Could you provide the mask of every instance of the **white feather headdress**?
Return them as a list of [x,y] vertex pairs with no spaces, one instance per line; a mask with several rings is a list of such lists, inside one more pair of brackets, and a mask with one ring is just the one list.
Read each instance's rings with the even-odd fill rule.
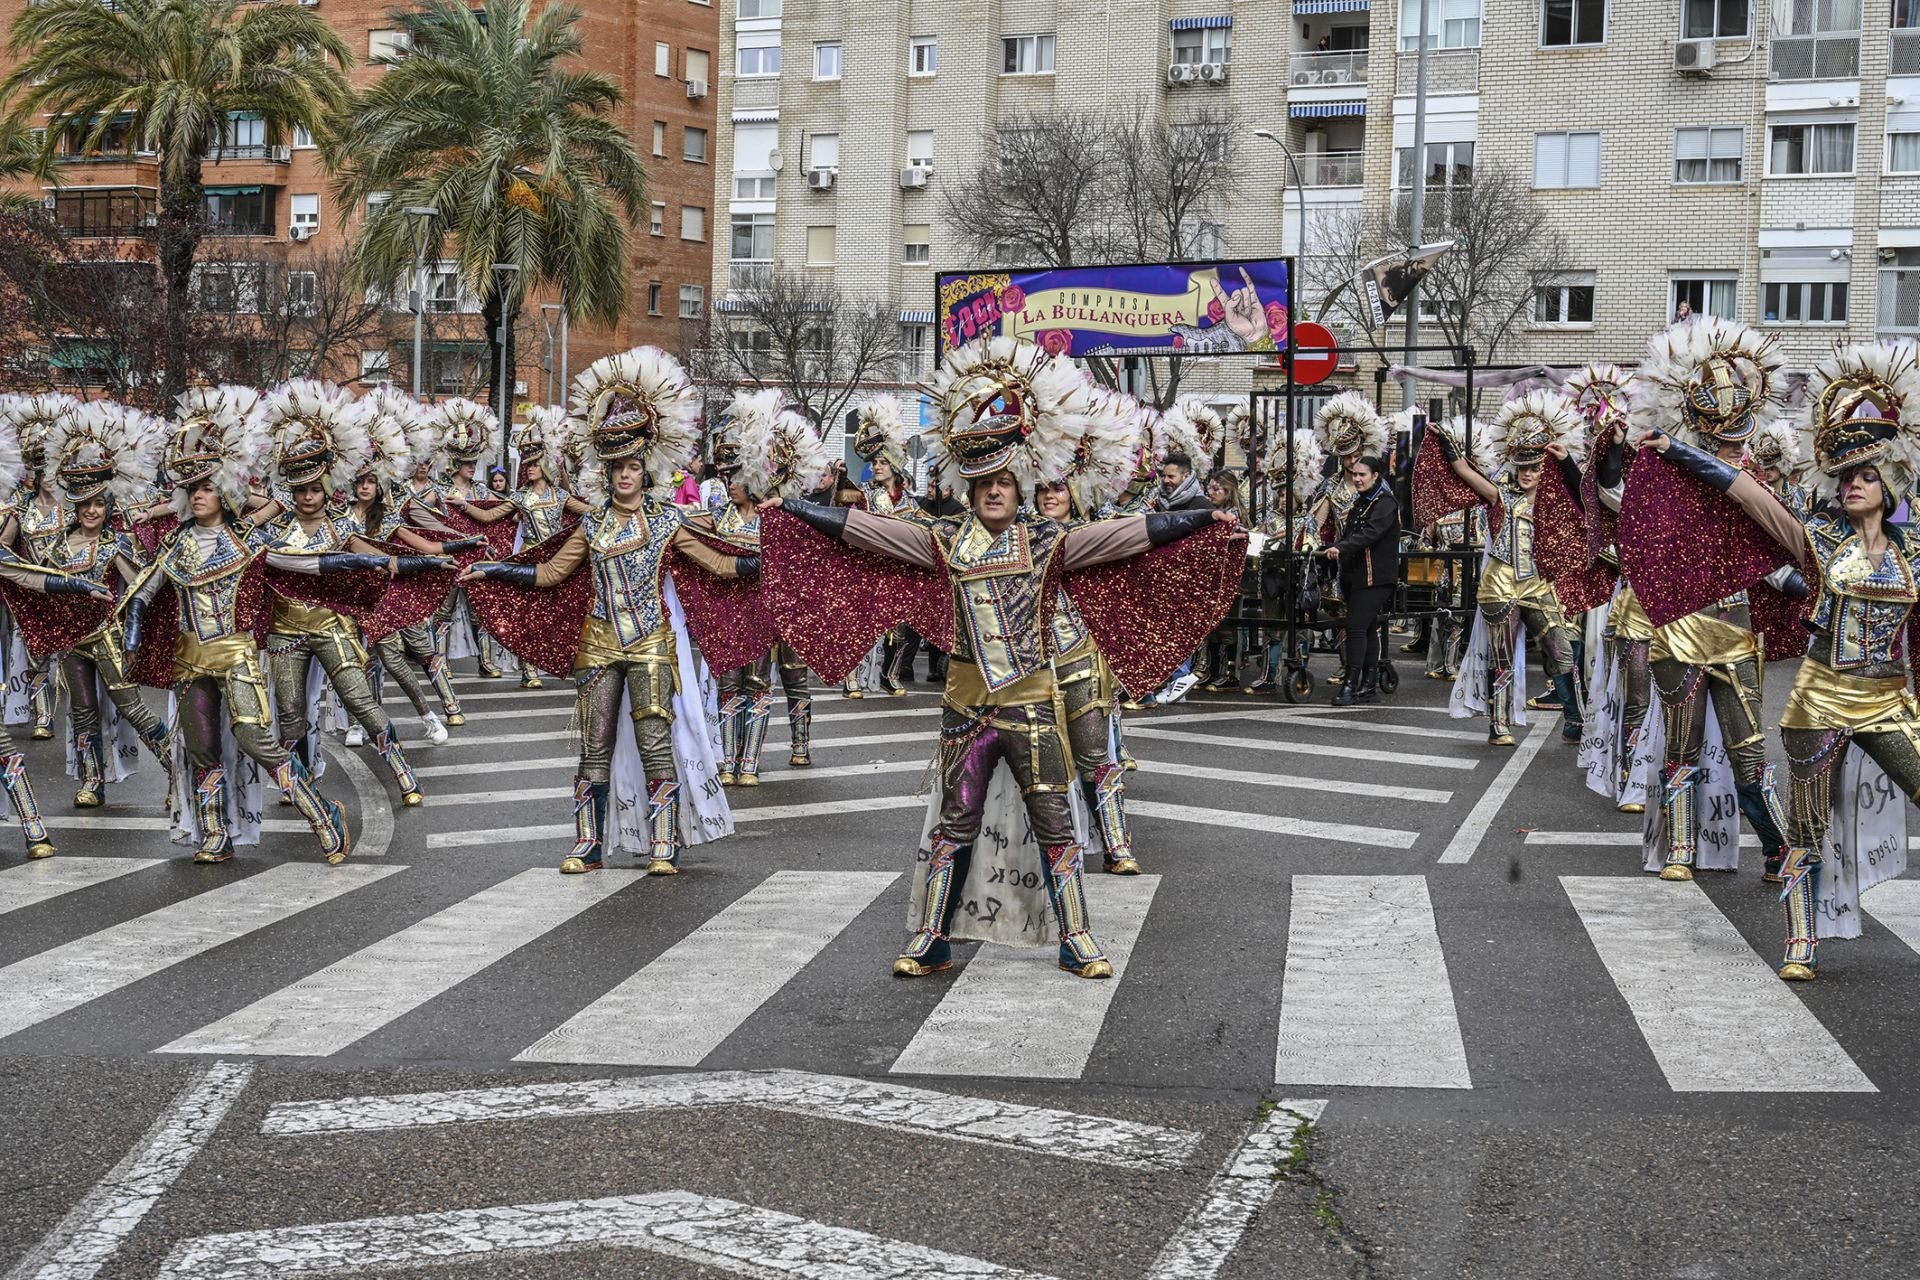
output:
[[291,487],[318,478],[334,493],[348,488],[371,454],[365,407],[343,388],[317,379],[294,379],[272,390],[263,402],[261,416],[272,441],[274,468],[282,483]]
[[1084,428],[1076,440],[1066,475],[1081,515],[1089,516],[1117,498],[1127,489],[1135,474],[1145,443],[1141,435],[1144,418],[1140,404],[1125,394],[1101,388],[1090,388],[1082,411]]
[[1611,424],[1623,428],[1627,425],[1637,374],[1610,362],[1590,362],[1569,375],[1561,390],[1588,425],[1590,436]]
[[574,487],[584,459],[585,437],[584,422],[563,412],[559,420],[547,430],[542,458],[549,480],[559,487]]
[[1811,482],[1814,490],[1823,500],[1835,497],[1840,473],[1865,464],[1880,468],[1890,494],[1908,496],[1920,471],[1920,354],[1911,342],[1847,344],[1815,367],[1807,387],[1815,467]]
[[188,517],[188,492],[200,480],[211,479],[228,509],[236,513],[244,510],[251,482],[268,454],[269,440],[261,418],[261,394],[254,388],[234,385],[193,388],[178,397],[177,421],[166,451],[166,469],[175,488],[172,507],[183,520]]
[[575,379],[570,398],[572,416],[580,420],[587,437],[579,479],[581,492],[596,496],[604,492],[606,464],[631,457],[640,459],[646,472],[649,492],[660,498],[671,492],[677,475],[697,453],[700,436],[700,400],[681,362],[659,348],[647,346],[599,358]]
[[979,339],[951,350],[926,386],[936,406],[932,422],[921,434],[934,468],[945,486],[956,491],[964,481],[1009,469],[1023,492],[1030,492],[1035,482],[1062,479],[1071,460],[1075,440],[1082,430],[1080,409],[1085,403],[1085,375],[1064,356],[1051,356],[1032,343],[1003,336]]
[[1487,431],[1488,443],[1503,468],[1541,463],[1549,445],[1558,444],[1576,461],[1584,456],[1586,442],[1584,424],[1568,398],[1556,391],[1537,388],[1505,402]]
[[[1294,496],[1296,516],[1305,515],[1307,506],[1322,481],[1326,455],[1317,433],[1312,428],[1298,427],[1291,432],[1292,446],[1290,464],[1285,441],[1277,441],[1265,462],[1264,473],[1270,493],[1277,493],[1279,484],[1290,484]],[[1283,499],[1276,496],[1272,501],[1271,514],[1284,514]]]
[[19,443],[17,429],[11,417],[6,411],[4,401],[0,401],[0,504],[11,502],[27,475],[27,468]]
[[[1630,390],[1629,440],[1636,445],[1652,432],[1665,432],[1685,443],[1712,450],[1718,446],[1711,432],[1703,427],[1713,416],[1703,412],[1703,397],[1714,399],[1730,391],[1740,403],[1723,405],[1713,412],[1739,414],[1750,408],[1753,429],[1763,428],[1780,416],[1780,374],[1784,362],[1776,337],[1744,324],[1711,317],[1670,326],[1653,337]],[[1718,389],[1714,375],[1716,370],[1730,374],[1729,386]]]
[[1443,420],[1433,421],[1428,424],[1428,433],[1445,438],[1454,457],[1465,457],[1473,467],[1483,475],[1492,478],[1500,472],[1504,465],[1504,459],[1490,423],[1476,421],[1471,422],[1472,441],[1467,440],[1469,419],[1461,414]]
[[1314,414],[1313,425],[1325,452],[1336,457],[1347,458],[1357,455],[1378,457],[1384,454],[1388,442],[1386,425],[1372,401],[1361,392],[1345,391],[1334,396],[1318,407]]
[[426,411],[436,433],[435,470],[440,471],[450,470],[456,465],[493,456],[498,452],[499,421],[492,409],[468,398],[455,397],[432,404]]
[[1253,418],[1248,402],[1236,401],[1229,409],[1225,416],[1224,427],[1227,435],[1239,448],[1244,456],[1251,457],[1253,453]]
[[796,411],[780,406],[775,392],[771,412],[762,392],[747,411],[733,419],[732,429],[739,448],[738,480],[755,499],[799,497],[817,484],[828,463],[827,450],[817,430]]
[[856,454],[867,462],[885,461],[896,475],[904,475],[906,467],[906,434],[898,402],[889,396],[863,400],[856,408],[856,430],[853,445]]
[[1157,451],[1163,461],[1168,452],[1180,451],[1189,457],[1194,478],[1204,481],[1213,468],[1215,457],[1225,438],[1224,425],[1219,414],[1200,400],[1189,398],[1178,402],[1159,415],[1158,430],[1164,443]]
[[0,413],[4,413],[14,426],[19,448],[30,469],[40,469],[48,457],[46,448],[50,434],[63,422],[79,412],[82,402],[69,395],[58,393],[40,393],[9,396],[0,406]]
[[[562,428],[568,417],[562,406],[532,405],[526,411],[526,421],[518,430],[514,442],[523,463],[536,460],[546,469],[547,442],[550,436]],[[553,475],[549,468],[548,478],[552,481]]]
[[57,419],[46,436],[45,457],[70,502],[85,501],[105,490],[117,503],[128,503],[147,491],[166,440],[165,427],[159,420],[111,401],[90,401],[78,405],[75,412]]
[[362,468],[371,470],[384,483],[399,483],[412,475],[418,458],[431,453],[431,431],[425,427],[423,408],[413,397],[389,385],[380,386],[361,399],[363,421],[368,435],[369,454]]

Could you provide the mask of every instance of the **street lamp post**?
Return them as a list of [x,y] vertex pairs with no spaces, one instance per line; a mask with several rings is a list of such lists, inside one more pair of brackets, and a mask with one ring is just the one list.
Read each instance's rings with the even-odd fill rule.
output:
[[500,461],[504,467],[507,458],[507,439],[511,432],[512,416],[509,394],[509,371],[508,348],[510,309],[508,305],[508,290],[518,267],[511,263],[495,263],[490,266],[494,276],[496,296],[501,310],[497,338],[499,373],[499,390],[495,405],[502,429]]
[[[1294,274],[1289,278],[1290,331],[1295,321],[1290,310],[1298,298],[1299,281],[1297,277],[1305,255],[1306,209],[1304,180],[1295,154],[1283,139],[1270,129],[1259,129],[1254,132],[1255,137],[1271,141],[1281,149],[1288,165],[1298,202],[1298,226]],[[1291,462],[1291,429],[1295,419],[1295,406],[1291,392],[1294,383],[1290,369],[1288,379],[1289,394],[1286,409],[1286,417],[1288,461]],[[1256,448],[1264,451],[1268,442],[1264,439],[1264,429],[1256,426]],[[1250,469],[1254,460],[1249,459]]]
[[1273,142],[1281,149],[1286,160],[1298,200],[1299,226],[1297,237],[1297,259],[1304,259],[1305,238],[1306,204],[1304,197],[1304,181],[1295,154],[1285,141],[1269,128],[1254,131],[1253,136]]
[[431,234],[433,220],[439,215],[436,208],[425,206],[411,206],[403,209],[403,215],[409,219],[409,234],[414,252],[414,288],[410,299],[414,316],[413,350],[410,389],[416,400],[422,395],[423,329],[425,305],[425,283],[424,268],[425,250]]

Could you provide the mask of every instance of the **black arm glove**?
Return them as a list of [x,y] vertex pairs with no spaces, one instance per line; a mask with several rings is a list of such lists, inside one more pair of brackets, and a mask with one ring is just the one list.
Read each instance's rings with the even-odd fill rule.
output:
[[1666,458],[1719,491],[1726,492],[1740,473],[1737,467],[1701,450],[1669,438],[1669,446],[1664,452]]
[[735,566],[737,577],[744,581],[754,581],[759,578],[761,571],[761,557],[756,554],[738,556],[735,560]]
[[1603,453],[1598,460],[1597,482],[1601,489],[1613,489],[1620,485],[1624,472],[1624,444],[1616,439]]
[[386,569],[387,556],[363,553],[324,553],[318,556],[319,567],[321,574],[357,570]]
[[456,552],[484,545],[486,543],[486,539],[477,535],[444,541],[440,544],[445,552]]
[[1767,584],[1791,599],[1798,600],[1805,599],[1811,594],[1810,585],[1800,570],[1791,566],[1783,566],[1768,575],[1765,580]]
[[75,576],[57,576],[49,575],[45,582],[45,593],[49,595],[65,595],[69,594],[80,595],[88,594],[95,590],[95,584],[81,577]]
[[143,629],[143,620],[147,601],[136,595],[128,601],[123,636],[124,648],[129,651],[135,650],[139,647]]
[[424,555],[402,555],[397,557],[397,572],[401,577],[431,570],[449,567],[449,562],[440,557]]
[[523,588],[531,589],[536,587],[537,566],[496,562],[479,562],[472,567],[487,578],[508,583]]
[[1578,464],[1569,456],[1555,459],[1561,474],[1576,502],[1580,502],[1582,476]]
[[1144,516],[1150,545],[1154,547],[1163,546],[1195,533],[1212,522],[1214,512],[1210,509],[1164,512],[1153,512]]
[[817,530],[837,540],[843,539],[849,508],[822,505],[795,499],[785,499],[780,506],[782,510],[804,521]]

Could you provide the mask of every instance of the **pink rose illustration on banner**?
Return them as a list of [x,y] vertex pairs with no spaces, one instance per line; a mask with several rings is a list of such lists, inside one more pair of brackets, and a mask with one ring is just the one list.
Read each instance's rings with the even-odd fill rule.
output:
[[999,293],[999,301],[1003,314],[1016,315],[1023,310],[1025,302],[1024,290],[1017,286],[1010,285]]
[[1040,332],[1037,336],[1038,344],[1051,356],[1071,355],[1074,338],[1071,331],[1063,329],[1051,329]]
[[1209,323],[1217,324],[1225,319],[1225,309],[1221,301],[1216,298],[1208,304],[1206,315]]
[[1284,344],[1288,329],[1288,310],[1285,304],[1276,301],[1268,303],[1266,307],[1266,317],[1269,330],[1276,342]]

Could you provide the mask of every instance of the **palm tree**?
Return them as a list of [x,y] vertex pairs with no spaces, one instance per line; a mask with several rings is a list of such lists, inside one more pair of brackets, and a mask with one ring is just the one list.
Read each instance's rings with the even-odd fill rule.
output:
[[84,151],[98,150],[117,121],[126,122],[124,147],[158,154],[160,190],[158,253],[166,299],[167,353],[162,389],[169,397],[187,383],[188,294],[204,221],[203,160],[217,157],[230,120],[237,112],[261,116],[269,144],[282,144],[296,125],[320,136],[347,99],[345,43],[308,7],[295,4],[246,4],[236,0],[50,0],[23,8],[12,26],[10,52],[18,62],[0,89],[12,104],[12,127],[46,126],[39,162],[44,170],[64,136]]
[[[374,193],[391,193],[365,220],[357,242],[357,264],[365,286],[392,289],[408,275],[414,259],[406,208],[433,207],[429,253],[437,258],[448,241],[462,286],[482,299],[495,384],[506,357],[498,337],[504,311],[509,331],[531,289],[560,287],[571,319],[615,323],[626,305],[628,234],[644,209],[644,175],[628,135],[611,114],[622,98],[612,79],[565,65],[583,52],[579,9],[551,3],[535,18],[529,0],[487,0],[484,9],[470,12],[460,0],[426,0],[421,11],[397,15],[411,43],[377,83],[355,97],[330,149],[339,201],[352,208]],[[515,266],[503,288],[495,263]]]

